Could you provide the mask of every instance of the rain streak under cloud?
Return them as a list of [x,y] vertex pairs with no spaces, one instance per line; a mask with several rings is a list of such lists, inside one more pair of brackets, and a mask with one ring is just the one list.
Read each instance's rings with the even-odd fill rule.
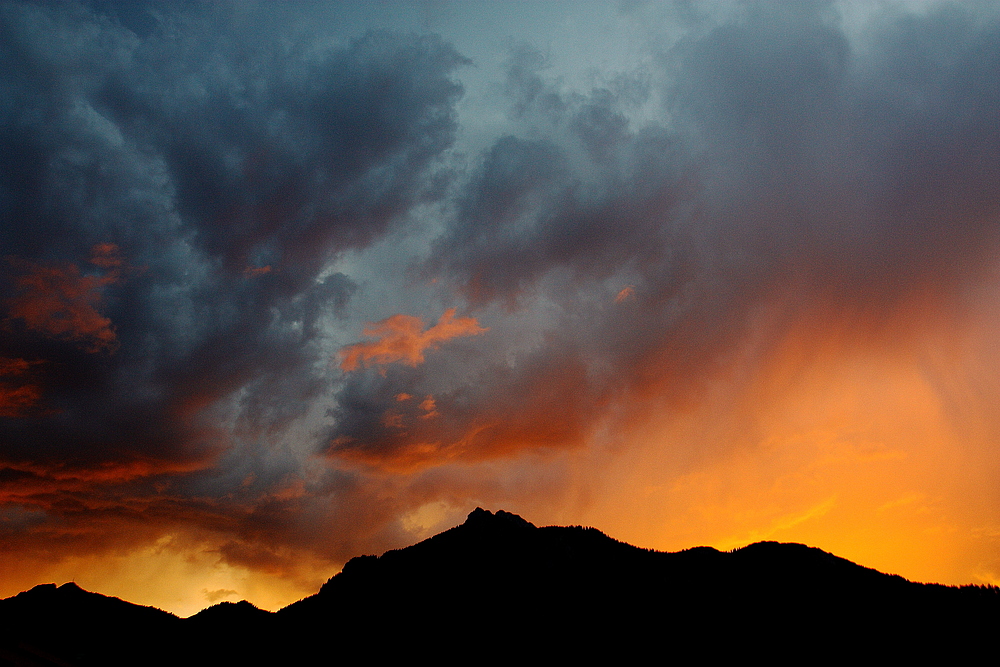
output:
[[116,3],[8,2],[0,6],[0,510],[3,597],[42,582],[74,579],[86,588],[187,614],[226,598],[276,608],[311,593],[353,555],[404,546],[457,523],[476,505],[518,512],[537,524],[587,524],[640,546],[674,550],[705,543],[727,549],[762,539],[803,542],[908,578],[949,583],[1000,581],[1000,282],[1000,12],[990,3],[475,3]]

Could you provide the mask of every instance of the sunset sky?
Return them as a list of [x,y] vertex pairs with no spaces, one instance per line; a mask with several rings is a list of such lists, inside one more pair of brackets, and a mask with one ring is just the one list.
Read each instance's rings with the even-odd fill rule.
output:
[[589,524],[622,541],[666,551],[706,544],[727,550],[760,540],[802,542],[910,580],[1000,585],[1000,6],[984,2],[288,2],[91,2],[0,3],[0,598],[44,582],[66,582],[187,616],[217,601],[244,599],[273,610],[314,592],[352,556],[405,546],[459,523],[475,506],[512,511],[539,525]]

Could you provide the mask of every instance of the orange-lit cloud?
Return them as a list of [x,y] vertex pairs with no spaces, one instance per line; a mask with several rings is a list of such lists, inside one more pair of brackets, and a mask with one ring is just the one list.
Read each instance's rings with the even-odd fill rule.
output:
[[625,287],[619,291],[615,298],[615,303],[621,303],[627,300],[634,300],[636,299],[634,286],[629,285]]
[[423,419],[427,419],[435,417],[439,415],[437,408],[435,399],[429,395],[420,404],[420,408],[426,412],[420,417]]
[[268,274],[272,272],[272,268],[269,264],[264,266],[251,266],[244,269],[244,275],[250,277],[264,275]]
[[65,492],[77,494],[77,503],[84,503],[86,498],[100,498],[106,489],[147,478],[175,475],[194,472],[205,468],[208,461],[195,459],[185,461],[147,459],[120,461],[108,461],[88,466],[63,464],[17,463],[0,460],[0,466],[6,474],[0,487],[0,502],[21,501],[34,497],[33,504],[46,506],[55,499],[54,493]]
[[[20,417],[26,415],[30,409],[37,405],[41,399],[42,393],[41,387],[37,384],[24,381],[23,376],[27,374],[32,367],[43,362],[37,361],[30,362],[20,358],[8,358],[0,357],[0,417]],[[16,380],[3,380],[6,378],[20,378]]]
[[28,409],[33,407],[41,400],[42,392],[40,386],[32,384],[16,385],[10,385],[6,383],[0,383],[0,417],[20,417],[27,413]]
[[380,406],[370,421],[361,421],[356,429],[339,435],[332,442],[331,453],[337,460],[358,462],[383,471],[412,472],[460,461],[469,462],[511,458],[528,451],[553,452],[583,446],[605,398],[589,384],[584,365],[576,355],[567,353],[533,361],[523,375],[512,375],[497,368],[492,385],[481,387],[482,394],[473,399],[468,393],[429,395],[416,406],[414,400],[401,403],[393,399]]
[[124,264],[117,245],[112,243],[99,243],[92,247],[89,261],[96,266],[106,269],[114,269],[121,268]]
[[488,328],[481,327],[476,319],[471,317],[455,317],[456,309],[452,308],[442,314],[437,324],[424,331],[425,322],[419,317],[398,314],[376,323],[366,325],[363,330],[364,335],[377,340],[347,346],[339,351],[341,369],[345,371],[356,371],[360,366],[379,365],[401,362],[410,366],[417,366],[425,361],[425,351],[436,349],[444,342],[459,337],[478,335],[487,332]]
[[104,287],[119,280],[122,261],[114,244],[97,244],[92,250],[90,263],[108,271],[102,275],[83,274],[76,264],[60,266],[43,266],[11,259],[12,264],[27,268],[27,274],[17,278],[16,283],[20,293],[9,302],[9,318],[23,321],[27,328],[49,336],[79,342],[89,352],[113,351],[117,345],[115,329],[110,319],[101,314],[98,309]]
[[30,362],[24,359],[16,358],[8,358],[0,357],[0,376],[18,376],[27,372],[31,367],[40,362]]

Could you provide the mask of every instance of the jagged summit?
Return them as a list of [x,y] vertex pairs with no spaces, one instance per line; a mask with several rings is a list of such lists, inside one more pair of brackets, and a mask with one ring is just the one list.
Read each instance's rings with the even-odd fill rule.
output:
[[536,526],[518,515],[503,510],[499,510],[495,513],[491,512],[480,507],[476,507],[467,517],[463,525],[468,526],[488,526],[500,524],[513,527],[532,528],[536,528]]

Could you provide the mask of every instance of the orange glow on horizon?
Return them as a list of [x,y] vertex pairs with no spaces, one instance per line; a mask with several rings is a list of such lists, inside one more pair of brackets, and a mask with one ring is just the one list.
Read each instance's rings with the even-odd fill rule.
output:
[[[588,524],[631,544],[672,552],[703,544],[726,550],[762,540],[806,543],[866,566],[915,580],[949,584],[996,583],[1000,578],[1000,523],[997,482],[992,476],[1000,414],[991,401],[1000,383],[1000,349],[994,342],[1000,323],[1000,297],[977,292],[975,312],[958,317],[915,298],[879,320],[816,306],[793,319],[766,309],[748,329],[742,345],[702,377],[699,396],[677,411],[668,381],[641,383],[639,391],[589,403],[586,367],[564,359],[556,373],[540,373],[525,390],[533,400],[514,411],[502,400],[471,422],[449,421],[447,395],[395,393],[384,423],[396,440],[379,451],[338,449],[336,466],[392,483],[386,497],[403,498],[405,489],[420,489],[394,506],[401,528],[414,542],[451,526],[476,505],[516,512],[538,525]],[[308,548],[286,550],[285,561],[301,563],[295,571],[276,570],[264,560],[226,561],[222,539],[185,542],[179,538],[120,550],[114,557],[91,555],[66,556],[58,565],[23,565],[2,596],[43,581],[75,579],[83,587],[187,615],[220,600],[246,598],[262,608],[276,609],[314,592],[341,565],[317,558]],[[61,489],[101,482],[99,472],[48,471],[49,484],[58,475]],[[402,335],[432,343],[448,339],[444,331],[418,323],[401,327]],[[107,482],[161,472],[155,463],[107,470]],[[387,363],[374,348],[356,352],[358,362]],[[587,416],[598,409],[608,415],[596,428],[587,427]],[[423,343],[411,341],[391,358],[400,361]],[[469,426],[462,432],[448,431],[448,423]],[[173,527],[180,515],[167,517],[164,526]]]
[[869,567],[919,581],[950,584],[995,583],[1000,577],[1000,490],[995,477],[995,444],[1000,436],[1000,413],[991,400],[999,388],[1000,352],[993,341],[1000,321],[1000,301],[995,295],[977,293],[976,310],[959,319],[926,303],[903,304],[891,319],[876,326],[846,318],[804,319],[783,328],[780,338],[767,326],[745,342],[746,353],[724,375],[711,381],[702,401],[687,411],[632,424],[627,436],[618,432],[616,443],[628,439],[628,449],[616,446],[577,462],[579,478],[590,481],[587,504],[572,516],[632,544],[672,551],[704,544],[727,550],[762,540],[806,543]]
[[40,583],[62,583],[73,581],[86,590],[120,598],[136,604],[153,606],[186,618],[217,602],[247,599],[260,608],[273,611],[314,593],[338,568],[302,555],[298,571],[280,575],[228,564],[220,560],[216,545],[209,542],[193,542],[181,535],[169,534],[144,547],[87,556],[67,556],[57,563],[27,556],[9,564],[0,588],[0,598],[9,597]]

